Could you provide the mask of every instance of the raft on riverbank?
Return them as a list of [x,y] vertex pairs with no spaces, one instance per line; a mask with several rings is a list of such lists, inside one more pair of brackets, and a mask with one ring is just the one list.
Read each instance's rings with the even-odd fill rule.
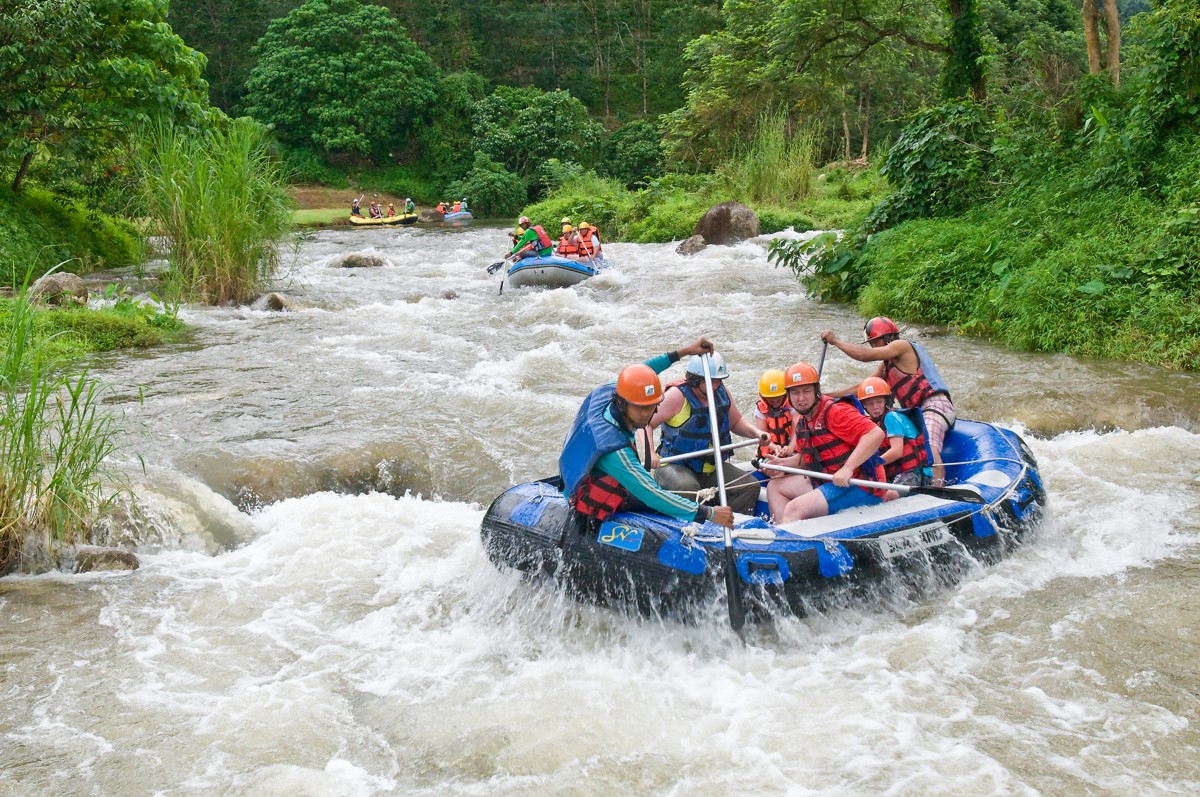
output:
[[[977,567],[998,561],[1021,543],[1040,518],[1046,498],[1033,454],[1015,432],[985,423],[960,419],[948,434],[943,452],[949,482],[978,494],[982,504],[916,493],[884,504],[844,511],[832,516],[776,526],[764,519],[766,506],[760,502],[761,517],[738,516],[733,544],[738,586],[749,617],[764,618],[781,609],[802,616],[835,606],[878,602],[891,594],[927,591],[952,584]],[[601,524],[568,508],[557,478],[510,487],[489,506],[480,531],[487,555],[500,568],[514,568],[531,577],[548,578],[576,597],[651,614],[690,615],[723,596],[724,545],[722,528],[709,523],[702,526],[647,512],[620,512]]]

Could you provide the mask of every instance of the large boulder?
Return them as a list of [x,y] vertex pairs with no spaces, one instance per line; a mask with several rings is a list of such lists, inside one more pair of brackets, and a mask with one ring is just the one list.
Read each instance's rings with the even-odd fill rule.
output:
[[693,255],[703,250],[707,245],[705,238],[701,235],[693,235],[681,243],[675,250],[677,254],[689,256]]
[[88,290],[79,276],[71,273],[55,272],[44,276],[37,281],[30,290],[30,295],[34,300],[50,304],[86,304],[88,300]]
[[290,297],[277,292],[270,292],[257,298],[251,305],[253,309],[280,312],[290,312],[300,309],[299,304]]
[[339,260],[335,261],[333,265],[342,268],[372,268],[387,266],[387,261],[379,256],[366,253],[351,253],[344,256]]
[[760,230],[760,223],[756,214],[748,207],[736,202],[730,201],[716,205],[709,209],[696,225],[693,235],[701,235],[708,244],[730,244],[758,237]]
[[135,570],[140,567],[140,562],[135,553],[127,550],[116,548],[88,546],[80,546],[76,551],[73,572],[77,574],[96,571]]
[[418,216],[418,223],[436,223],[444,221],[444,214],[432,208],[428,208],[421,211]]

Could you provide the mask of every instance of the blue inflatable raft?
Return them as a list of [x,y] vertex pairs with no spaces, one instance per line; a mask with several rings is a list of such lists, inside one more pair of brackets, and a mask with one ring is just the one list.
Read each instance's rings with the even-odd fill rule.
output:
[[[761,517],[737,516],[733,549],[741,598],[750,619],[761,619],[781,610],[800,616],[837,606],[875,604],[894,598],[931,594],[952,584],[980,566],[995,563],[1020,544],[1041,517],[1046,497],[1033,454],[1015,432],[990,424],[960,419],[948,434],[942,453],[949,483],[977,492],[983,503],[952,500],[919,491],[885,504],[848,510],[828,517],[777,525],[765,521],[765,503],[760,502]],[[549,578],[577,597],[652,614],[691,614],[724,597],[724,530],[710,522],[701,526],[646,512],[620,512],[602,524],[569,509],[556,478],[513,486],[493,501],[481,525],[481,540],[490,559],[500,568],[513,568],[533,577]]]
[[506,273],[509,286],[514,287],[568,287],[579,283],[595,275],[598,269],[587,262],[553,255],[522,258],[509,265]]

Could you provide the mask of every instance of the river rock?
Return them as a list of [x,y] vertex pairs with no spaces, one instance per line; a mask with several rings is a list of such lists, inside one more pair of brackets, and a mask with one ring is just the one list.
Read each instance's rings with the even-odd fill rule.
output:
[[444,214],[431,207],[420,212],[418,216],[418,223],[436,223],[444,221]]
[[730,201],[716,205],[709,209],[696,225],[693,235],[701,235],[708,244],[729,244],[753,238],[759,235],[760,223],[756,214],[748,207],[736,202]]
[[140,562],[135,553],[124,549],[89,546],[80,546],[76,550],[73,572],[77,574],[96,571],[106,571],[135,570],[140,567]]
[[693,235],[682,242],[675,250],[677,254],[689,256],[697,253],[703,250],[708,245],[703,235]]
[[256,310],[291,312],[297,311],[300,307],[293,299],[283,294],[276,292],[271,292],[259,297],[252,303],[252,308]]
[[55,272],[44,276],[38,280],[30,290],[30,295],[35,299],[46,303],[59,305],[68,304],[86,304],[88,300],[88,290],[79,276],[71,273]]
[[338,261],[334,263],[335,267],[346,268],[368,268],[381,267],[386,265],[386,261],[382,258],[374,255],[363,253],[352,253],[344,256]]

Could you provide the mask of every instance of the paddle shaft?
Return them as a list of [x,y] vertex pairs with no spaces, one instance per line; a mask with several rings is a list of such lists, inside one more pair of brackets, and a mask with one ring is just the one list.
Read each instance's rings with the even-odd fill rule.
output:
[[[670,456],[659,459],[659,464],[666,464],[701,456],[711,455],[713,451],[712,447],[703,450]],[[759,440],[746,440],[720,447],[721,451],[725,452],[753,445],[759,444]]]
[[[893,490],[903,495],[914,494],[924,494],[951,500],[955,500],[973,503],[983,503],[983,498],[979,493],[967,486],[927,487],[916,487],[851,478],[849,484],[855,486],[873,489]],[[758,468],[772,470],[829,481],[833,480],[834,475],[767,463],[761,463]]]
[[[739,577],[737,573],[736,560],[733,550],[732,529],[727,526],[722,526],[724,535],[724,578],[726,587],[729,618],[732,629],[739,634],[746,620],[740,594]],[[704,353],[701,357],[705,380],[709,420],[712,439],[712,448],[720,505],[728,506],[722,460],[720,454],[721,447],[711,371],[712,359],[710,354]]]
[[823,370],[823,366],[828,348],[828,342],[824,340],[818,363],[817,371],[818,381],[820,378]]

